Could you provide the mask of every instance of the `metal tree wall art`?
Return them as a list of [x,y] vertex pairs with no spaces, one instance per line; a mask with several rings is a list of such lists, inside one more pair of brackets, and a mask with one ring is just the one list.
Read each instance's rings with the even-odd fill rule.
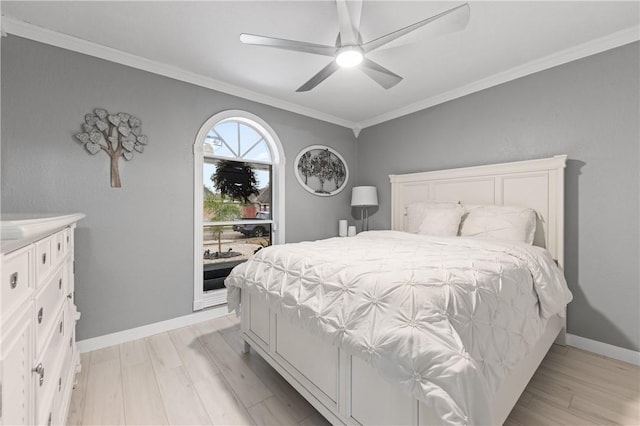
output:
[[148,142],[148,137],[142,133],[140,119],[126,113],[109,114],[105,109],[95,109],[93,113],[86,114],[82,126],[83,132],[74,135],[92,156],[103,150],[111,158],[111,187],[121,187],[121,183],[118,164],[121,157],[128,161],[132,159],[135,152],[142,153]]
[[315,195],[324,196],[334,195],[343,190],[346,185],[348,178],[348,169],[345,161],[338,152],[329,147],[320,145],[315,145],[303,149],[298,155],[295,162],[294,169],[296,177],[303,188]]

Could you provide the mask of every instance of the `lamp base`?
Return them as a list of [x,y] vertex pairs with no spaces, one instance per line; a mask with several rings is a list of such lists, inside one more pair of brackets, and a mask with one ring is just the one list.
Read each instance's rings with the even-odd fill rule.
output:
[[362,231],[368,231],[369,229],[369,221],[368,208],[366,207],[362,207],[361,211],[361,215]]

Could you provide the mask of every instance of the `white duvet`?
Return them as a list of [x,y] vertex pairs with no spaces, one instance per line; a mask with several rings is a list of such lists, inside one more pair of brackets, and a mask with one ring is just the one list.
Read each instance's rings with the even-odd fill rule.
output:
[[540,336],[549,317],[561,313],[572,297],[562,274],[546,250],[525,244],[454,237],[430,237],[394,231],[371,231],[349,238],[339,238],[267,247],[234,269],[227,279],[229,310],[239,309],[241,289],[263,296],[272,308],[309,330],[373,364],[391,381],[399,383],[409,392],[428,406],[447,424],[491,424],[490,400],[505,376]]

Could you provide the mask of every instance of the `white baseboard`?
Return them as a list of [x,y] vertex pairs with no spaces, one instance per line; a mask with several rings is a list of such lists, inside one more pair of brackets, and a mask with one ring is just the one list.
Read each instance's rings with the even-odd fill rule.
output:
[[[221,317],[228,314],[227,305],[223,305],[176,318],[97,337],[83,340],[77,342],[77,348],[80,353],[88,352],[142,338],[183,327],[189,325]],[[566,345],[581,349],[614,359],[640,366],[640,352],[616,346],[567,333],[566,338]]]
[[585,350],[591,352],[628,363],[640,366],[640,352],[620,347],[574,335],[567,333],[566,336],[566,345]]
[[183,327],[189,325],[221,317],[228,314],[228,309],[226,305],[223,305],[187,315],[122,331],[79,341],[77,343],[77,348],[80,353],[88,352],[142,338]]

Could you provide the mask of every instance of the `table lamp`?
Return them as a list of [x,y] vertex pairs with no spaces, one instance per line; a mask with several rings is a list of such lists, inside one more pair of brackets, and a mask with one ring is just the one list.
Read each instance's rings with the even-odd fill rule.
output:
[[368,207],[374,206],[378,206],[377,190],[375,186],[358,186],[353,188],[352,190],[351,207],[361,207],[362,231],[368,231]]

